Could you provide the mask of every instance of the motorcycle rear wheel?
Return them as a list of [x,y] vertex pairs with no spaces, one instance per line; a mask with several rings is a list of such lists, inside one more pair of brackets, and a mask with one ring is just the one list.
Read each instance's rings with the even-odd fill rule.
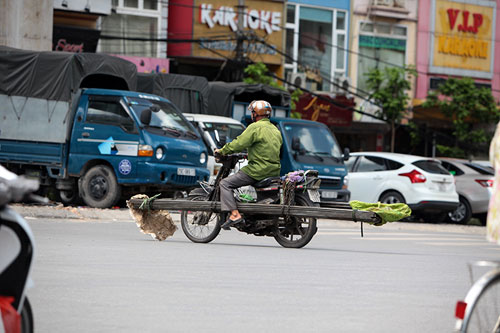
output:
[[[290,217],[288,222],[280,218],[279,226],[276,229],[274,237],[277,242],[282,246],[286,248],[302,248],[310,242],[317,230],[317,222],[316,218]],[[295,206],[304,206],[319,207],[319,204],[313,202],[308,198],[304,196],[295,194]]]
[[[220,214],[211,212],[195,211],[183,211],[181,214],[181,226],[183,231],[187,238],[196,243],[208,243],[217,237],[221,229]],[[187,199],[194,201],[204,201],[208,200],[207,196],[195,196]]]

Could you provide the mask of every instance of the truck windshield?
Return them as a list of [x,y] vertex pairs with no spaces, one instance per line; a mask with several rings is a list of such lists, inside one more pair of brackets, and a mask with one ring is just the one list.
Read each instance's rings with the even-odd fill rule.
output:
[[217,148],[221,148],[225,143],[229,143],[242,133],[245,129],[243,125],[237,124],[216,123],[208,122],[204,122],[204,125],[208,134],[210,135],[217,146]]
[[185,135],[192,135],[197,136],[194,131],[194,130],[187,120],[181,116],[180,112],[170,103],[157,100],[152,101],[148,99],[138,98],[129,98],[129,104],[132,109],[138,118],[140,119],[140,115],[142,111],[154,105],[160,108],[157,112],[152,112],[151,120],[148,126],[161,129],[168,132],[168,133],[176,136]]
[[[309,125],[297,123],[298,124],[288,123],[284,125],[289,150],[293,152],[294,158],[298,161],[308,163],[316,163],[320,162],[331,163],[332,160],[338,162],[342,161],[342,154],[339,146],[336,140],[328,129],[322,126]],[[295,140],[295,146],[292,144]]]

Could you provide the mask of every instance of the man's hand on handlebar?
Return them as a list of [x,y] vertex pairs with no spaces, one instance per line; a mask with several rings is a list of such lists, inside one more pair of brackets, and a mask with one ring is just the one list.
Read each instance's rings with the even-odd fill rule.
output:
[[222,153],[221,155],[220,150],[221,149],[216,149],[218,148],[214,149],[214,157],[216,162],[219,163],[221,162]]

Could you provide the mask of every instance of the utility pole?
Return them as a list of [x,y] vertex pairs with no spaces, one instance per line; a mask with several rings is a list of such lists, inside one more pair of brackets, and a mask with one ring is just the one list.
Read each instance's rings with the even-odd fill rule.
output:
[[244,32],[244,12],[245,4],[244,0],[238,0],[237,12],[238,14],[237,30],[236,35],[237,40],[236,42],[235,57],[234,61],[236,66],[234,73],[234,81],[241,81],[243,77],[243,67],[245,63],[244,59],[243,48],[243,43],[245,39]]

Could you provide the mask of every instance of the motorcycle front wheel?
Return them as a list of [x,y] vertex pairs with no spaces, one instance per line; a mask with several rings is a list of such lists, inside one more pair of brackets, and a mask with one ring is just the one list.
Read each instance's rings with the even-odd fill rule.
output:
[[[310,242],[317,230],[317,223],[316,218],[292,217],[280,218],[278,227],[275,232],[274,237],[280,245],[286,248],[302,248]],[[319,204],[313,202],[308,198],[304,196],[295,194],[295,206],[302,206],[319,207]]]
[[26,297],[24,301],[23,307],[21,313],[21,333],[33,333],[34,331],[34,323],[32,309],[29,301],[27,297]]
[[[187,238],[196,243],[208,243],[217,237],[221,229],[220,214],[211,212],[195,211],[183,211],[181,214],[181,223],[182,229]],[[207,196],[195,196],[187,199],[194,201],[204,201],[208,200]]]

